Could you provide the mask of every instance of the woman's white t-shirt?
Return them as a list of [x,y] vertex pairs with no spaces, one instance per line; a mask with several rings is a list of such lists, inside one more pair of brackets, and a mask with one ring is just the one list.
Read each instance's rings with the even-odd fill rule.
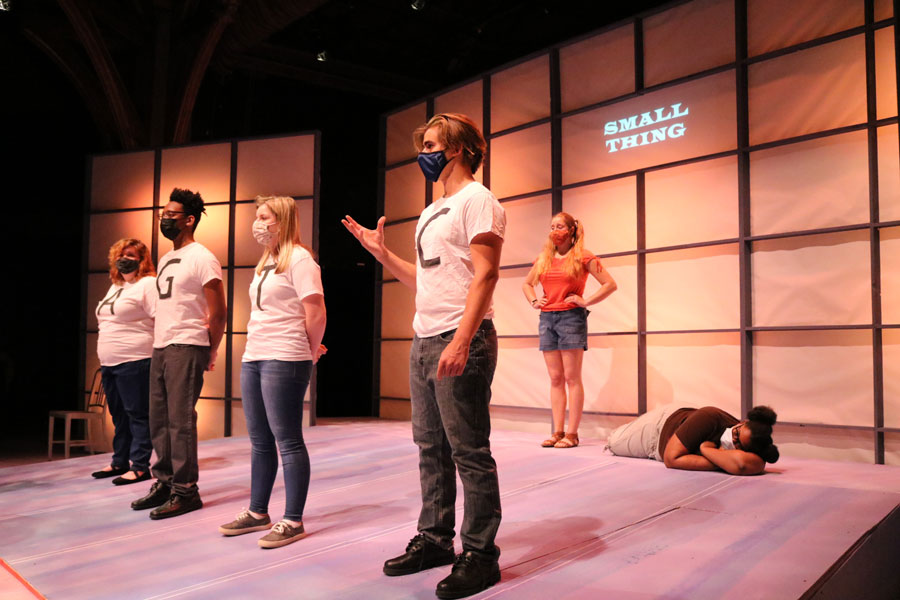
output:
[[262,273],[255,273],[249,289],[251,314],[247,329],[248,334],[245,350],[242,358],[243,362],[266,360],[299,361],[313,360],[306,329],[306,316],[302,300],[314,294],[323,294],[320,270],[319,266],[307,250],[298,246],[293,251],[289,268],[279,274],[275,273],[276,263],[271,258],[264,267]]
[[114,366],[124,363],[150,358],[152,353],[157,294],[154,276],[146,276],[133,282],[113,283],[103,300],[99,302],[96,311],[99,328],[97,351],[101,366]]

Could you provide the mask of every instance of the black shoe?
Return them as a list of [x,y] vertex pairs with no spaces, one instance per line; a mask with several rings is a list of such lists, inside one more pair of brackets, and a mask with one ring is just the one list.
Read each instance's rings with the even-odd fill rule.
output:
[[178,516],[202,508],[203,505],[199,493],[196,492],[188,496],[183,496],[174,494],[162,505],[152,511],[149,515],[151,519],[156,520]]
[[384,563],[383,572],[389,576],[406,575],[439,566],[451,564],[455,558],[453,549],[444,549],[430,541],[424,535],[420,534],[412,538],[407,546],[404,554],[388,560]]
[[134,471],[136,475],[135,479],[131,479],[120,476],[113,480],[112,483],[118,486],[131,484],[143,481],[149,480],[151,476],[150,475],[149,471],[142,471],[138,476],[137,471]]
[[169,498],[171,494],[171,488],[157,480],[151,487],[148,494],[141,498],[132,502],[131,507],[135,510],[143,510],[157,507],[165,503]]
[[127,467],[122,468],[113,466],[110,470],[102,470],[94,472],[90,475],[94,478],[100,479],[118,476],[123,474],[129,470]]
[[450,575],[438,583],[436,590],[437,597],[443,600],[461,598],[475,594],[484,590],[500,581],[501,576],[497,558],[480,554],[470,550],[464,552],[457,557]]

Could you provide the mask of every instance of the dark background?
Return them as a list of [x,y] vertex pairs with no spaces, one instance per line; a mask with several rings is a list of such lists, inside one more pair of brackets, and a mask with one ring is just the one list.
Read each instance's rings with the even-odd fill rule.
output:
[[[5,206],[0,223],[3,263],[0,338],[0,455],[39,451],[46,443],[47,410],[76,408],[80,402],[79,375],[85,164],[90,154],[173,144],[171,120],[157,127],[148,126],[129,144],[116,137],[103,96],[87,94],[76,82],[91,80],[90,62],[62,5],[93,22],[145,123],[150,122],[154,27],[147,16],[165,14],[171,25],[170,82],[177,82],[202,43],[202,32],[227,9],[232,15],[200,85],[187,138],[175,142],[198,142],[312,130],[322,131],[319,249],[329,320],[324,342],[330,351],[318,368],[319,416],[371,416],[374,261],[339,224],[344,213],[370,225],[376,221],[380,115],[512,60],[665,3],[658,0],[636,0],[626,3],[582,0],[550,1],[427,0],[418,11],[402,0],[289,0],[170,0],[9,0],[9,11],[0,11],[0,173]],[[177,102],[178,86],[170,83],[166,103],[170,117]],[[328,52],[328,62],[314,61],[321,50]]]

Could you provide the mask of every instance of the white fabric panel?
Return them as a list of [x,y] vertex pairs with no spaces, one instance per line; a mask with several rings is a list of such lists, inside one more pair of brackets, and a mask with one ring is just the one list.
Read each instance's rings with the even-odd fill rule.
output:
[[446,113],[461,113],[466,115],[474,121],[479,129],[483,131],[483,84],[480,79],[471,83],[445,93],[434,98],[434,108],[435,114]]
[[[240,380],[242,357],[246,346],[247,334],[231,334],[232,340],[232,395],[235,397],[242,397]],[[223,344],[220,349],[224,348],[224,339]],[[237,411],[233,407],[233,411]],[[240,416],[243,418],[243,414]]]
[[644,21],[644,80],[647,87],[735,61],[734,16],[734,0],[695,0],[648,17]]
[[634,42],[633,25],[629,24],[613,30],[561,48],[559,52],[560,61],[561,105],[564,112],[629,93],[635,90],[634,71]]
[[882,322],[886,324],[900,324],[900,227],[882,228],[880,232],[881,274],[881,294]]
[[[225,396],[225,363],[226,357],[225,352],[224,339],[222,340],[216,362],[216,368],[212,371],[206,371],[204,374],[204,379],[201,391],[201,397],[215,397],[220,398]],[[221,432],[218,437],[221,437]],[[200,411],[198,406],[198,413]]]
[[878,128],[877,142],[878,146],[879,203],[880,212],[879,216],[881,221],[887,221],[900,220],[900,140],[898,140],[898,125],[892,125]]
[[[87,314],[86,329],[89,331],[98,331],[98,326],[96,311],[97,305],[103,300],[110,287],[111,283],[108,273],[89,273],[87,276],[87,293],[86,308]],[[87,353],[96,352],[96,347],[87,346]]]
[[[635,335],[615,335],[613,336],[595,336],[589,337],[588,345],[589,349],[583,356],[582,376],[585,393],[584,410],[600,412],[637,413],[637,340]],[[549,409],[549,377],[544,385],[546,405]]]
[[866,94],[864,36],[858,35],[750,65],[748,70],[750,143],[757,144],[864,122],[866,118]]
[[[623,332],[637,332],[637,264],[636,255],[626,255],[626,256],[603,258],[601,260],[603,266],[617,283],[617,290],[603,301],[590,307],[591,314],[588,319],[588,333]],[[600,284],[590,275],[585,290],[585,298],[598,291]]]
[[230,177],[231,143],[216,144],[163,149],[161,161],[160,206],[166,206],[173,188],[184,188],[200,193],[205,203],[229,202],[230,196]]
[[[529,305],[522,291],[522,286],[530,268],[521,268],[517,269],[505,269],[500,271],[500,278],[493,294],[494,323],[499,335],[538,335],[538,329],[539,311]],[[542,292],[540,284],[536,284],[535,290],[539,298]]]
[[260,195],[297,196],[309,196],[314,194],[315,168],[315,134],[245,141],[238,142],[236,193],[236,200],[248,200]]
[[647,327],[649,331],[735,328],[739,327],[739,285],[738,244],[729,244],[647,254]]
[[492,140],[490,150],[491,190],[498,198],[502,198],[549,188],[551,184],[551,166],[550,123],[518,131]]
[[[134,238],[140,240],[149,248],[151,243],[153,220],[152,210],[140,210],[118,213],[95,214],[90,216],[90,229],[89,233],[90,245],[88,255],[88,270],[109,270],[108,256],[111,246],[121,238]],[[160,256],[169,249],[163,250],[163,244],[169,244],[168,240],[160,236]]]
[[562,208],[582,222],[585,234],[585,247],[596,254],[602,254],[631,251],[637,248],[636,197],[636,181],[634,177],[626,177],[588,186],[567,189],[563,191]]
[[860,324],[871,323],[870,252],[868,231],[854,231],[756,242],[753,247],[752,270],[753,324],[759,326]]
[[[203,245],[212,252],[224,267],[228,262],[229,205],[224,205],[205,206],[205,211],[194,233],[195,240]],[[160,245],[159,254],[162,255],[171,249],[171,243],[160,235]],[[249,230],[244,230],[243,235],[252,235]]]
[[[257,207],[255,203],[235,204],[235,231],[234,235],[235,245],[234,259],[237,266],[255,266],[262,254],[262,248],[252,236],[252,225],[255,219]],[[205,219],[199,224],[202,229],[206,224]]]
[[409,357],[412,341],[391,341],[381,343],[380,388],[380,396],[404,398],[409,398]]
[[154,151],[146,151],[94,157],[92,161],[91,174],[91,208],[95,210],[152,207],[153,201]]
[[[386,170],[385,175],[384,214],[388,222],[396,220],[418,216],[425,207],[424,202],[427,182],[424,178],[418,163],[413,163]],[[433,197],[438,198],[440,194]]]
[[846,330],[842,331],[806,331],[756,332],[753,346],[754,376],[754,405],[770,405],[778,414],[779,420],[793,422],[873,426],[872,357],[872,336],[870,331]]
[[415,157],[417,152],[413,142],[413,131],[427,121],[425,103],[421,103],[388,116],[386,120],[386,151],[385,155],[386,166],[391,164]]
[[491,405],[544,408],[549,409],[549,379],[542,353],[538,350],[539,340],[535,338],[507,338],[499,340],[499,355],[497,367],[491,387],[492,392]]
[[645,179],[646,244],[648,248],[662,247],[721,239],[730,239],[738,236],[738,213],[737,160],[733,156],[646,173]]
[[232,331],[246,332],[250,316],[251,308],[249,292],[250,285],[255,273],[255,268],[238,268],[231,271],[234,278],[234,298],[228,299],[233,309]]
[[897,95],[896,62],[894,48],[894,26],[875,31],[875,66],[876,72],[877,118],[882,119],[897,115]]
[[883,369],[884,393],[884,423],[886,427],[900,428],[900,329],[884,329],[882,335]]
[[503,203],[507,218],[507,225],[501,257],[501,265],[507,265],[532,263],[540,253],[549,231],[549,224],[552,217],[551,208],[551,196],[543,195]]
[[312,248],[313,241],[313,229],[314,199],[306,199],[302,200],[294,200],[297,207],[300,224],[300,228],[301,242]]
[[866,130],[772,148],[752,153],[750,159],[751,221],[752,234],[756,235],[830,227],[869,222],[868,146]]
[[562,124],[563,184],[569,184],[736,148],[736,108],[734,71],[721,73],[564,118]]
[[885,447],[885,459],[884,464],[891,466],[900,466],[900,434],[888,432],[886,432],[884,437]]
[[887,19],[893,17],[893,4],[892,0],[875,0],[874,5],[874,16],[876,21]]
[[716,406],[736,416],[740,417],[741,377],[740,352],[740,333],[697,333],[693,334],[663,334],[647,336],[648,391],[647,396],[647,409],[651,410],[665,404],[674,403],[687,406]]
[[415,293],[412,289],[397,281],[382,284],[381,336],[387,338],[412,338],[414,334],[412,328],[412,322],[415,312]]
[[[776,425],[773,432],[773,438],[781,454],[785,456],[835,461],[866,463],[872,464],[874,455],[874,445],[873,436],[870,431],[830,429],[825,428],[784,426]],[[776,464],[772,469],[778,469],[781,464]],[[779,419],[783,418],[779,411]]]
[[197,423],[198,437],[200,441],[211,439],[215,439],[224,437],[224,424],[225,406],[224,402],[217,400],[206,400],[202,399],[197,402],[196,409],[198,421]]
[[[384,227],[385,246],[399,257],[411,263],[415,264],[417,258],[415,246],[415,235],[416,221],[411,221],[392,225],[388,225]],[[383,269],[383,279],[396,279],[387,269]],[[370,224],[373,228],[375,224]],[[363,224],[368,227],[369,225]]]
[[828,35],[864,24],[863,2],[859,0],[792,0],[788,2],[781,0],[749,0],[748,5],[748,35],[749,55],[752,56]]
[[549,55],[543,55],[492,75],[491,80],[491,132],[497,132],[542,118],[550,115]]

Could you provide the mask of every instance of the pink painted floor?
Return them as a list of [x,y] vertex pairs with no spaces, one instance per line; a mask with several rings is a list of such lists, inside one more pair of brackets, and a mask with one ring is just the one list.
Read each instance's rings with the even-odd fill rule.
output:
[[[431,599],[437,582],[450,572],[444,567],[405,577],[386,578],[381,572],[382,561],[401,552],[414,533],[419,504],[417,458],[408,423],[369,420],[336,423],[305,430],[314,474],[304,518],[309,537],[282,549],[262,550],[256,546],[257,533],[228,539],[217,533],[217,526],[230,520],[249,500],[249,441],[245,438],[218,439],[200,444],[202,510],[158,523],[128,507],[131,500],[146,493],[147,483],[118,487],[88,475],[109,462],[107,454],[0,469],[0,557],[44,596],[51,599],[286,598]],[[784,458],[765,476],[746,478],[668,470],[654,461],[616,458],[603,451],[602,440],[586,440],[574,450],[541,449],[536,435],[496,429],[491,439],[500,474],[504,518],[497,541],[501,549],[502,581],[476,598],[609,598],[618,600],[758,598],[769,600],[798,598],[867,531],[900,504],[900,468]],[[276,517],[283,509],[283,489],[279,478],[269,510]],[[14,578],[0,579],[0,598],[14,593]]]

